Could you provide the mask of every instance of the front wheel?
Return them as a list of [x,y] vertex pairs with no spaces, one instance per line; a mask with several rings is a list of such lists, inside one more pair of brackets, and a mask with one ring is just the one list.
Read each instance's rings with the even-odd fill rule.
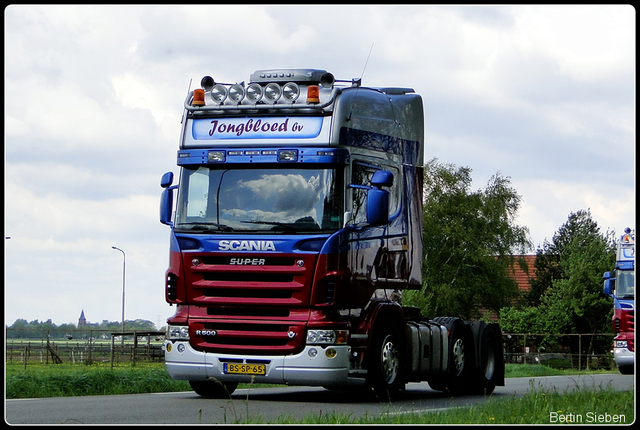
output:
[[402,379],[402,352],[400,338],[398,331],[391,328],[384,327],[375,333],[372,341],[371,356],[369,364],[369,372],[368,383],[378,397],[387,402],[398,390],[403,389],[405,384]]
[[630,365],[623,365],[619,366],[619,372],[622,374],[629,375],[634,374],[634,368],[632,364]]
[[205,381],[189,381],[191,388],[200,396],[219,399],[225,398],[229,398],[232,393],[234,392],[237,387],[238,383],[223,382],[216,380],[207,380]]

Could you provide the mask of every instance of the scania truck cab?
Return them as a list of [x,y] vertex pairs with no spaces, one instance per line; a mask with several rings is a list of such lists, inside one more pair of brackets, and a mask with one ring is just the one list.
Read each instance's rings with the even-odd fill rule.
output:
[[160,221],[171,227],[169,268],[166,272],[165,301],[177,308],[169,319],[165,352],[166,367],[173,378],[187,380],[199,395],[217,397],[230,395],[239,383],[251,382],[332,387],[362,385],[385,397],[405,387],[406,382],[427,380],[434,389],[461,392],[491,393],[496,385],[504,385],[504,367],[500,326],[445,317],[427,318],[416,309],[401,306],[402,290],[422,288],[422,198],[424,127],[422,98],[409,88],[364,88],[359,79],[340,81],[322,69],[278,69],[253,72],[248,84],[222,84],[205,75],[200,88],[189,92],[185,100],[177,162],[181,172],[176,186],[172,171],[161,177]]
[[604,294],[613,298],[614,312],[612,319],[612,323],[615,335],[613,342],[613,355],[615,363],[622,374],[634,374],[635,349],[634,340],[635,326],[634,322],[635,304],[635,251],[634,234],[631,229],[627,227],[618,244],[616,254],[616,264],[613,272],[604,272]]

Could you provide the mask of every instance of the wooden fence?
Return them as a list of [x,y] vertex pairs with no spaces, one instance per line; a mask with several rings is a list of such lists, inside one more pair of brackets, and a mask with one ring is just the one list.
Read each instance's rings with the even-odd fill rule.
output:
[[613,333],[550,334],[545,333],[503,333],[504,350],[506,363],[536,364],[544,364],[552,367],[586,369],[613,369],[615,365],[612,356],[612,342],[614,337]]
[[136,362],[162,362],[164,358],[163,343],[165,333],[156,331],[133,331],[124,333],[98,330],[91,330],[84,336],[78,339],[71,335],[66,338],[52,337],[49,332],[42,339],[30,339],[10,337],[5,337],[5,363],[10,364],[20,364],[24,366],[31,364],[79,364],[110,363],[111,367],[124,364],[135,366]]

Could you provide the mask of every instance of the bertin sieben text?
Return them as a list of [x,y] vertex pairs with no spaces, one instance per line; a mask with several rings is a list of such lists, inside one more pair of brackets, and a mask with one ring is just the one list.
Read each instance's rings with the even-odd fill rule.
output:
[[626,423],[626,417],[622,414],[612,414],[606,413],[588,412],[585,414],[580,414],[556,412],[550,412],[550,423],[581,423],[590,424],[613,423]]

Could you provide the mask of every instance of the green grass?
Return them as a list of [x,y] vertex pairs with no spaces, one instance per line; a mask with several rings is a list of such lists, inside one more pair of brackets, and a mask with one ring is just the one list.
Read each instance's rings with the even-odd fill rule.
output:
[[509,378],[516,377],[529,377],[552,376],[556,376],[576,374],[594,374],[618,372],[617,369],[613,370],[605,370],[601,369],[593,370],[582,370],[580,371],[576,369],[561,369],[538,364],[505,364],[505,377]]
[[188,382],[173,380],[166,371],[163,363],[156,363],[152,365],[143,365],[139,364],[135,367],[117,367],[112,370],[110,366],[56,365],[29,365],[26,370],[21,366],[6,366],[6,399],[25,398],[72,396],[127,394],[181,391],[191,390]]
[[[404,414],[392,409],[378,417],[363,417],[353,418],[349,415],[335,414],[313,415],[300,420],[292,420],[284,416],[270,424],[477,424],[553,424],[570,419],[575,424],[612,424],[614,419],[621,423],[628,424],[634,422],[634,391],[613,392],[613,390],[603,389],[592,391],[576,391],[561,395],[554,392],[534,390],[520,398],[512,397],[508,399],[493,399],[479,405],[429,413],[412,413]],[[254,423],[261,424],[265,422],[259,418],[246,423]],[[598,417],[604,421],[598,423]]]

